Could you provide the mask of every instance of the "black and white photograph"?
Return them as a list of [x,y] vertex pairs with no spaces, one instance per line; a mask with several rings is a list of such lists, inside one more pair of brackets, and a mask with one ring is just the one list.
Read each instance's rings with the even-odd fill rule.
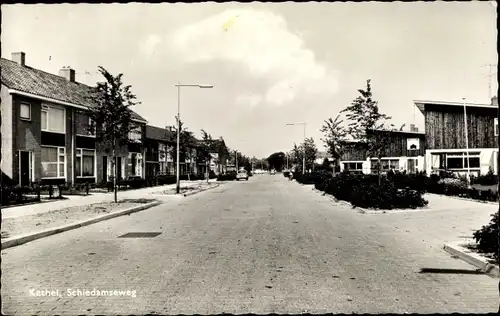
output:
[[14,3],[1,4],[0,115],[1,219],[1,315],[66,315],[369,314],[500,313],[499,246],[500,242],[498,60],[497,1],[417,2],[238,2]]

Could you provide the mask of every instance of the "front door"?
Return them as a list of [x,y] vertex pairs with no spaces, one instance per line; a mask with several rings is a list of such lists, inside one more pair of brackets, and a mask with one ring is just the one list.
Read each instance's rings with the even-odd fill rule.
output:
[[103,181],[108,181],[108,157],[106,156],[101,157],[103,158],[102,168]]
[[31,156],[31,152],[27,151],[20,151],[20,185],[23,186],[29,186],[31,182],[32,165]]
[[410,173],[414,173],[415,171],[415,163],[416,159],[411,158],[413,159],[408,159],[408,172]]

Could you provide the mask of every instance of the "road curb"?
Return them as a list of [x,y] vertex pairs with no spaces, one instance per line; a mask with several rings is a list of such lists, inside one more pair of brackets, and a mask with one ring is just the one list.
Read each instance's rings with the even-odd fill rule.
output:
[[182,196],[186,197],[202,192],[208,190],[218,187],[221,184],[216,184],[212,186],[210,186],[208,187],[203,189],[197,190],[183,194],[185,195]]
[[425,194],[429,195],[433,195],[438,197],[442,197],[443,196],[459,200],[467,201],[471,202],[475,202],[479,203],[488,204],[498,205],[498,202],[490,201],[485,201],[476,199],[460,197],[458,196],[449,195],[432,193],[425,193],[424,195],[425,197]]
[[472,265],[475,266],[483,271],[488,275],[492,277],[497,278],[500,276],[499,267],[495,265],[488,262],[487,259],[472,251],[462,246],[463,242],[455,242],[453,243],[448,243],[443,246],[443,249],[447,252]]
[[133,207],[120,211],[93,218],[72,224],[67,225],[58,227],[35,233],[18,236],[16,237],[8,238],[1,242],[1,250],[5,249],[23,244],[39,239],[60,233],[82,227],[113,218],[137,212],[162,204],[162,201],[154,201],[146,204]]

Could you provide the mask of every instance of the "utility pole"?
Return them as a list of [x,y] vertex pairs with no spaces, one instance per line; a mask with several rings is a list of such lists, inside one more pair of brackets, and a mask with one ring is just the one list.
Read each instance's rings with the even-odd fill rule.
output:
[[464,118],[465,136],[466,147],[467,161],[467,185],[470,186],[470,164],[469,155],[468,136],[468,128],[467,121],[466,102],[464,97],[463,99]]

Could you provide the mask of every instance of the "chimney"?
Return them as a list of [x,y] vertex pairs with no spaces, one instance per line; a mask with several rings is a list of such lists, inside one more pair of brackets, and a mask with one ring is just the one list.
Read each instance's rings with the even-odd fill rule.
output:
[[75,82],[75,70],[71,69],[68,65],[67,67],[61,67],[63,68],[59,70],[59,76],[66,78],[67,80],[71,82]]
[[493,96],[491,99],[491,105],[498,106],[498,98],[497,96]]
[[418,132],[418,128],[414,125],[416,124],[410,124],[410,132]]
[[13,61],[21,65],[21,66],[25,66],[25,58],[26,54],[23,52],[15,52],[11,54],[11,57],[12,61]]

